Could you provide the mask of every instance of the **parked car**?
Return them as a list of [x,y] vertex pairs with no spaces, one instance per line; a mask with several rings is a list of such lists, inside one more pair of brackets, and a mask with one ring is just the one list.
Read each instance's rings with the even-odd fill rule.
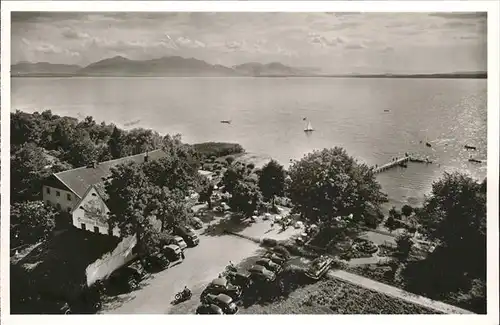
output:
[[188,227],[176,227],[174,230],[175,234],[176,234],[182,238],[189,247],[193,247],[198,245],[199,243],[199,239],[197,235],[193,229]]
[[131,267],[123,267],[113,272],[103,283],[107,291],[110,290],[113,292],[127,292],[136,289],[139,283],[143,277],[137,270]]
[[176,245],[172,244],[171,244],[163,247],[163,253],[169,260],[170,261],[176,261],[183,258],[183,253],[180,247]]
[[217,278],[211,282],[201,294],[202,297],[207,294],[225,294],[229,296],[234,300],[238,300],[241,296],[242,291],[240,287],[236,285],[231,284],[227,279],[223,278]]
[[204,305],[200,305],[196,310],[196,314],[217,314],[221,315],[224,314],[223,310],[218,306],[214,304],[202,304]]
[[254,262],[257,264],[255,265],[260,265],[273,272],[276,274],[280,273],[282,270],[282,266],[278,265],[280,264],[275,263],[271,260],[266,258],[262,258]]
[[203,224],[202,220],[198,217],[192,217],[191,220],[191,225],[196,229],[201,229],[203,226]]
[[228,280],[233,284],[238,286],[243,289],[250,287],[252,281],[251,279],[250,274],[239,271],[237,272],[228,272],[227,277]]
[[149,272],[153,272],[160,271],[166,268],[170,265],[170,261],[166,255],[162,253],[156,253],[156,254],[144,256],[142,259],[142,264],[145,270]]
[[315,280],[319,280],[328,270],[333,263],[333,259],[327,256],[322,255],[313,261],[308,269],[305,274],[308,277]]
[[268,252],[264,254],[263,257],[269,259],[275,263],[279,265],[283,265],[286,261],[286,259],[285,257],[273,252]]
[[238,312],[238,308],[231,297],[227,295],[223,294],[213,295],[215,294],[207,294],[204,298],[204,303],[209,304],[213,304],[221,308],[225,314],[235,314]]
[[172,242],[172,244],[174,244],[178,246],[183,250],[187,248],[188,246],[182,237],[178,236],[174,236]]
[[248,270],[250,273],[250,277],[254,280],[259,281],[272,282],[277,279],[276,278],[276,274],[274,272],[270,271],[263,266],[261,265],[254,265]]

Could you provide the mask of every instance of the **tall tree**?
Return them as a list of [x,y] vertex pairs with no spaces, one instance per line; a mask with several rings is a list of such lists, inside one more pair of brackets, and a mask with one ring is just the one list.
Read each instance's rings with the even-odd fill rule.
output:
[[95,143],[91,140],[89,135],[84,132],[79,132],[78,135],[68,148],[66,160],[74,166],[79,167],[88,165],[94,161],[98,161],[99,155],[99,151]]
[[244,179],[245,175],[243,170],[238,168],[235,166],[231,166],[225,172],[221,181],[223,187],[223,191],[228,193],[232,193],[233,192],[235,187],[238,183],[239,181]]
[[436,240],[443,250],[447,252],[444,262],[449,269],[459,272],[465,272],[485,280],[486,266],[486,193],[480,183],[465,174],[455,173],[445,173],[443,178],[433,183],[431,195],[426,200],[423,208],[417,217],[420,224],[420,231],[432,240]]
[[300,212],[308,219],[314,222],[319,220],[329,223],[335,223],[335,216],[345,216],[352,213],[355,219],[364,222],[365,214],[369,217],[372,213],[367,210],[380,209],[380,204],[387,201],[386,195],[381,192],[381,186],[376,180],[372,169],[364,164],[360,164],[347,154],[344,149],[336,147],[313,152],[291,165],[288,173],[291,179],[290,185],[288,190],[290,197],[296,208]]
[[243,180],[239,180],[235,185],[231,193],[231,196],[228,203],[232,210],[236,212],[241,212],[247,217],[251,216],[258,207],[262,199],[261,194],[256,184],[252,182]]
[[404,261],[407,260],[410,254],[413,244],[412,237],[409,233],[405,232],[401,234],[396,238],[397,250],[397,256],[400,261]]
[[109,140],[108,139],[108,144],[109,150],[111,154],[114,159],[119,158],[123,156],[122,151],[122,147],[123,135],[121,130],[115,126]]
[[14,247],[25,244],[33,244],[50,236],[55,227],[55,223],[57,212],[52,208],[39,201],[26,201],[28,202],[15,203],[10,206],[11,230],[11,246]]
[[271,200],[274,207],[275,201],[275,197],[280,196],[284,194],[285,184],[285,172],[283,166],[276,161],[272,160],[263,167],[259,174],[259,179],[258,184],[263,196],[267,200]]
[[200,176],[198,183],[197,193],[198,192],[200,196],[198,201],[205,202],[206,202],[208,206],[208,209],[212,209],[212,204],[211,197],[213,193],[214,189],[214,185],[212,181],[205,176]]
[[38,147],[32,143],[28,143],[21,146],[20,149],[11,156],[11,193],[13,201],[36,200],[41,199],[41,194],[42,182],[50,174],[50,170],[47,168],[50,163],[46,157],[43,149]]

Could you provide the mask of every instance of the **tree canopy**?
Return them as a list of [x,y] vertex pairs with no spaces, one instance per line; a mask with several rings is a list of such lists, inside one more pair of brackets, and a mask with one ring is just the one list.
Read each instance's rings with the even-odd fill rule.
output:
[[282,165],[280,165],[276,160],[272,160],[264,166],[259,173],[259,180],[258,184],[263,196],[267,200],[272,200],[274,205],[274,200],[275,196],[281,196],[284,194],[285,184],[285,171]]
[[48,237],[55,227],[55,220],[58,213],[51,207],[46,205],[40,201],[26,201],[28,202],[15,203],[10,206],[11,230],[11,246],[14,247],[25,244],[33,244]]
[[312,152],[293,164],[289,169],[290,183],[288,191],[294,207],[308,219],[314,222],[321,221],[332,223],[335,216],[344,216],[352,213],[356,220],[366,221],[365,216],[372,208],[379,209],[380,204],[387,201],[386,195],[381,192],[381,187],[376,180],[372,169],[364,164],[360,164],[347,154],[344,149],[337,147]]

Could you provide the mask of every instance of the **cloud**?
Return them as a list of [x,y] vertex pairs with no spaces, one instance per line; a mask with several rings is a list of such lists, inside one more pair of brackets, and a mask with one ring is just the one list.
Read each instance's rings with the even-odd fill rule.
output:
[[198,40],[195,40],[180,36],[175,41],[178,46],[190,48],[202,48],[206,47],[206,44]]
[[73,29],[69,28],[65,28],[62,32],[63,37],[67,38],[68,39],[89,39],[90,37],[90,35],[86,33],[77,31]]
[[332,38],[328,38],[322,35],[313,32],[309,32],[308,39],[311,43],[319,45],[322,47],[336,47],[345,43],[345,40],[341,37],[337,36]]

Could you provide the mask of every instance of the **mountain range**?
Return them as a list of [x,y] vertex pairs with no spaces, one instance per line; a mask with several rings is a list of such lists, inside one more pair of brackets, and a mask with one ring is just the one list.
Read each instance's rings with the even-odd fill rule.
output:
[[11,76],[16,77],[69,77],[73,76],[104,77],[138,77],[142,76],[165,77],[267,77],[321,77],[344,78],[456,78],[483,79],[487,78],[487,72],[464,72],[421,74],[390,74],[386,73],[376,74],[350,74],[334,75],[322,73],[320,69],[291,67],[278,62],[273,62],[265,64],[254,62],[246,63],[229,67],[217,64],[213,65],[204,61],[193,58],[185,58],[178,56],[169,56],[147,60],[133,60],[120,56],[116,56],[92,63],[84,67],[77,65],[55,64],[44,62],[33,63],[27,62],[21,62],[11,65]]
[[276,62],[265,64],[252,62],[230,67],[219,65],[213,65],[201,60],[190,58],[185,58],[178,56],[171,56],[147,60],[133,60],[120,56],[117,56],[92,63],[84,67],[76,65],[54,64],[46,62],[31,63],[27,62],[21,62],[11,66],[11,75],[19,77],[26,76],[92,76],[96,77],[101,76],[270,76],[282,76],[312,74],[305,69],[290,67]]

